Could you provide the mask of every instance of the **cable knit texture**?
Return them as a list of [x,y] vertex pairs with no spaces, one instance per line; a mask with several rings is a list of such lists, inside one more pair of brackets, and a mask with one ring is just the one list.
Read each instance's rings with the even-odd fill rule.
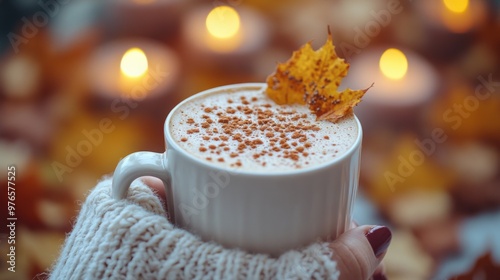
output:
[[256,254],[251,254],[235,249],[227,249],[212,242],[203,242],[196,236],[184,230],[174,227],[166,218],[166,214],[158,197],[139,180],[134,181],[129,190],[127,200],[117,201],[110,197],[111,179],[105,179],[91,191],[82,207],[72,231],[67,237],[58,260],[52,269],[49,279],[232,279],[338,279],[339,273],[336,269],[336,264],[331,258],[331,253],[326,243],[317,243],[301,250],[290,251],[277,258]]

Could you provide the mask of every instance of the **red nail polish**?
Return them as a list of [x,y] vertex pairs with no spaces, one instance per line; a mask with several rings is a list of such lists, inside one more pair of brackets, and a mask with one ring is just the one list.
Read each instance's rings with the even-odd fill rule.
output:
[[387,227],[383,226],[376,226],[372,228],[371,228],[369,232],[366,234],[366,238],[367,238],[372,248],[374,253],[377,258],[386,251],[390,243],[392,237],[392,233],[391,232]]

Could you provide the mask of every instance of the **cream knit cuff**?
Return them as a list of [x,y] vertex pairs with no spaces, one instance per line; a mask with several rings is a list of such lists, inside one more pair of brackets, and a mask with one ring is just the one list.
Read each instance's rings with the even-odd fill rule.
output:
[[302,250],[288,252],[277,258],[256,254],[251,254],[235,249],[227,249],[212,242],[203,242],[196,236],[169,223],[160,201],[152,191],[138,179],[130,187],[127,200],[117,201],[110,197],[111,179],[105,179],[91,191],[82,207],[72,231],[67,237],[58,260],[54,265],[50,274],[50,279],[232,279],[338,279],[339,275],[327,244],[316,243]]

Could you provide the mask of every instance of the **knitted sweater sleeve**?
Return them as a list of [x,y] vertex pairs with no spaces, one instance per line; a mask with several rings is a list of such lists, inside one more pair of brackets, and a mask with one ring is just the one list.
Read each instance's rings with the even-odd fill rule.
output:
[[111,179],[105,179],[90,192],[79,213],[71,233],[67,236],[59,257],[50,273],[50,279],[232,279],[338,279],[339,275],[327,245],[317,243],[301,250],[290,251],[277,258],[256,254],[251,254],[235,249],[227,249],[212,242],[203,242],[196,236],[182,229],[174,227],[166,218],[166,214],[158,197],[139,180],[134,181],[129,190],[127,200],[117,201],[110,197]]

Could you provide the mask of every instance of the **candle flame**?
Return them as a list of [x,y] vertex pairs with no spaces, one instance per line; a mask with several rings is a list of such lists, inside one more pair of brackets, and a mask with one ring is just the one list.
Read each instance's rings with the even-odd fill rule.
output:
[[206,27],[209,33],[213,36],[217,38],[224,39],[232,37],[236,35],[240,28],[240,17],[236,10],[231,7],[227,6],[218,6],[211,11],[208,15],[206,19]]
[[451,31],[455,33],[464,33],[470,30],[480,19],[484,18],[484,8],[480,2],[469,2],[469,0],[443,0],[442,11],[441,9],[442,18],[444,25]]
[[141,49],[137,48],[130,48],[123,56],[121,62],[120,68],[123,74],[128,77],[135,78],[139,77],[143,75],[147,72],[148,68],[148,62],[147,58],[145,54]]
[[443,0],[443,2],[445,6],[449,11],[459,14],[465,13],[469,5],[469,0]]
[[390,48],[385,51],[382,55],[379,62],[379,66],[381,71],[382,71],[383,75],[391,79],[397,80],[401,79],[406,75],[408,68],[408,62],[406,57],[403,52],[399,50],[394,48]]

